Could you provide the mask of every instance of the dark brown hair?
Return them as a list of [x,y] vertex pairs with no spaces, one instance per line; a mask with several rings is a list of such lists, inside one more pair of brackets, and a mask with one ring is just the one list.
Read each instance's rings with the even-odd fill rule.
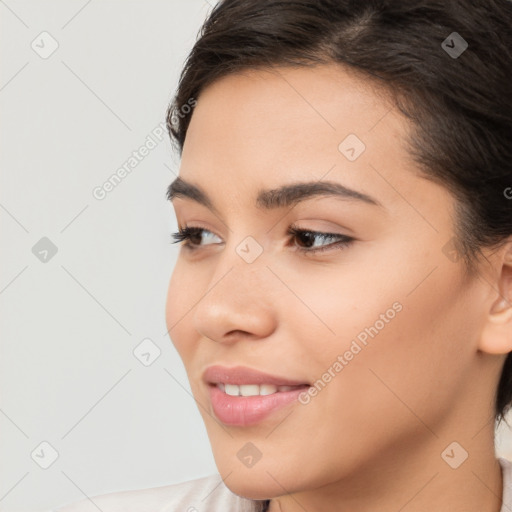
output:
[[[457,200],[454,246],[468,274],[473,274],[484,247],[499,248],[512,234],[512,199],[506,195],[512,184],[512,1],[505,0],[222,0],[215,6],[204,24],[182,71],[177,92],[167,112],[167,124],[172,142],[181,154],[193,110],[190,106],[207,86],[223,76],[248,69],[282,66],[313,66],[317,64],[336,63],[350,67],[369,80],[386,88],[398,108],[412,123],[408,149],[424,175],[446,187]],[[495,398],[495,419],[500,423],[512,402],[512,354],[507,354]]]

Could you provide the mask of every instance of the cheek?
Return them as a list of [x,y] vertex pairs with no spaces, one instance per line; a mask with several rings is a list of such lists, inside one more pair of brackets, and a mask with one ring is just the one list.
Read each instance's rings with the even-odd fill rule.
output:
[[193,306],[199,299],[199,280],[184,269],[182,261],[179,258],[172,273],[168,287],[165,311],[165,317],[168,333],[172,342],[176,348],[186,367],[191,352],[194,348],[190,330],[191,329],[186,327],[190,324]]
[[[347,259],[338,266],[311,266],[307,275],[304,271],[300,277],[290,271],[282,276],[304,304],[290,295],[289,300],[297,319],[295,326],[295,339],[300,339],[311,358],[311,368],[318,378],[342,355],[347,352],[348,367],[365,366],[364,379],[377,379],[368,368],[375,364],[385,370],[392,382],[403,388],[431,374],[443,375],[456,365],[467,365],[471,354],[466,340],[478,330],[474,319],[465,319],[470,300],[461,278],[461,270],[444,256],[431,239],[430,250],[420,251],[407,240],[396,240],[377,250],[347,252]],[[465,355],[456,357],[462,346],[466,347]]]
[[291,332],[289,336],[283,336],[282,341],[287,343],[293,341],[296,346],[288,346],[291,353],[298,354],[303,352],[307,354],[309,367],[316,376],[329,368],[339,355],[351,350],[357,351],[354,340],[362,347],[369,346],[371,339],[383,337],[393,323],[401,322],[399,316],[404,315],[402,308],[403,295],[397,282],[390,279],[388,274],[370,269],[364,261],[358,264],[310,267],[306,270],[295,273],[280,271],[281,278],[293,292],[286,290],[274,306],[289,323]]
[[336,333],[325,337],[325,343],[309,346],[309,352],[315,356],[311,367],[321,389],[310,405],[318,408],[318,413],[328,410],[336,420],[331,424],[342,427],[354,439],[362,437],[377,442],[378,433],[375,429],[375,418],[379,418],[384,431],[394,428],[406,435],[422,425],[422,420],[432,429],[457,401],[472,363],[478,330],[478,317],[467,318],[471,307],[471,292],[463,288],[457,270],[441,261],[436,271],[416,288],[421,276],[429,273],[419,268],[402,269],[400,273],[390,268],[388,273],[348,279],[324,285],[324,298],[315,292],[310,304]]

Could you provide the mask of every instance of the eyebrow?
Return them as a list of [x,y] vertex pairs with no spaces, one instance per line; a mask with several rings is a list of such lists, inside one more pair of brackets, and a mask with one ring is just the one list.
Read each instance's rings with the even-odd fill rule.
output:
[[[355,200],[376,206],[383,207],[381,203],[367,194],[351,189],[339,183],[330,181],[317,181],[313,182],[299,182],[287,184],[274,189],[260,190],[257,196],[256,207],[268,210],[287,207],[295,205],[303,201],[316,197],[334,197],[346,200]],[[204,190],[178,176],[169,186],[167,192],[167,199],[172,202],[176,197],[187,198],[205,206],[215,213],[219,213]]]

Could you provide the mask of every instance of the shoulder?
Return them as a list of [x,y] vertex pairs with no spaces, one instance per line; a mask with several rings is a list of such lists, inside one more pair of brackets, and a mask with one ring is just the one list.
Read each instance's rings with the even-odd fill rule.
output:
[[503,486],[502,503],[502,507],[500,512],[505,512],[505,510],[510,510],[512,506],[512,462],[502,457],[498,457],[499,462],[502,470]]
[[502,470],[503,482],[503,488],[504,492],[508,492],[512,496],[512,462],[504,457],[498,457],[499,462]]
[[147,512],[151,510],[162,512],[172,512],[176,511],[185,512],[236,512],[259,512],[261,503],[238,496],[228,489],[218,474],[184,482],[158,487],[116,492],[99,495],[81,500],[56,509],[50,512],[99,512]]

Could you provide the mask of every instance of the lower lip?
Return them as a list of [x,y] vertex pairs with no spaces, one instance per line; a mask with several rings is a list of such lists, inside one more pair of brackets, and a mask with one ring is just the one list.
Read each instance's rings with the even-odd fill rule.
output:
[[216,386],[210,384],[210,397],[215,415],[223,424],[234,426],[247,426],[257,424],[276,411],[296,401],[299,395],[305,391],[308,387],[303,387],[288,391],[277,392],[269,395],[259,395],[246,397],[240,396],[232,396],[225,393]]

